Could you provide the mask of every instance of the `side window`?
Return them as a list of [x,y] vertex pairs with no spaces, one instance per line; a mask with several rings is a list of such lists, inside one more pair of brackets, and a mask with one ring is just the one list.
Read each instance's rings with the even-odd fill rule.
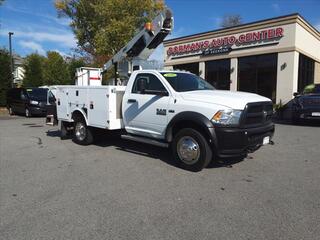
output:
[[136,93],[140,94],[142,93],[142,89],[149,90],[166,90],[165,88],[159,79],[154,75],[145,73],[146,74],[139,74],[137,75],[132,89],[132,93]]
[[50,104],[54,104],[56,100],[55,97],[51,91],[48,91],[48,96],[49,102]]

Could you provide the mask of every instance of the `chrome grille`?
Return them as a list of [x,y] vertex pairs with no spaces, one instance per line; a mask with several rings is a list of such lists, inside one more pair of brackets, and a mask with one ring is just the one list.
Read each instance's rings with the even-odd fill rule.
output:
[[262,125],[272,121],[273,109],[272,102],[258,102],[256,103],[251,103],[247,104],[241,119],[241,125],[244,127],[253,127]]
[[320,97],[307,97],[302,99],[302,104],[304,105],[319,106],[320,106]]

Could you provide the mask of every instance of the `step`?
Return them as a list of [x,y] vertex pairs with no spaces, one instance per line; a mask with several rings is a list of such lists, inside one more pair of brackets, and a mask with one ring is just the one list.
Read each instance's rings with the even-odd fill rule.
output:
[[145,137],[130,135],[121,135],[121,138],[124,139],[138,142],[152,145],[160,147],[167,148],[169,147],[169,144],[165,142],[160,141],[153,139]]

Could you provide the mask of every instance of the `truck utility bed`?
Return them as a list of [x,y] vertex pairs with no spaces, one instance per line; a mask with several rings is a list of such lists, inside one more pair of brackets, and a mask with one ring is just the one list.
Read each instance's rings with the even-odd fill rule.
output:
[[72,115],[77,111],[81,112],[86,117],[87,125],[95,127],[108,129],[110,130],[123,129],[122,114],[121,110],[122,98],[125,91],[125,86],[57,86],[56,98],[58,119],[63,121],[72,122]]

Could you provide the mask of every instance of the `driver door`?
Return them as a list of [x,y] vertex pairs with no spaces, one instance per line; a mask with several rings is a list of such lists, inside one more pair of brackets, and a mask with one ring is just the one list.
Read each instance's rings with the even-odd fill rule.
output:
[[170,95],[168,91],[157,76],[151,73],[141,73],[136,76],[131,92],[124,101],[125,101],[123,111],[127,132],[134,134],[161,139],[165,138],[164,137],[168,119],[167,118]]

